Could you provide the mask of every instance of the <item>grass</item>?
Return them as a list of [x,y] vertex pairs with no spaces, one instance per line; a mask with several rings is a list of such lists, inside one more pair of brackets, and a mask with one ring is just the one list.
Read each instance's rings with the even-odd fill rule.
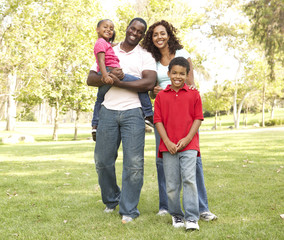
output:
[[[158,194],[154,156],[155,152],[154,134],[146,134],[144,185],[142,191],[139,206],[141,216],[131,223],[126,225],[122,225],[117,210],[111,214],[103,214],[104,206],[102,202],[93,159],[93,151],[95,143],[89,140],[73,141],[65,141],[68,134],[59,142],[51,142],[40,135],[36,136],[36,140],[40,140],[33,144],[0,145],[0,220],[1,224],[0,233],[0,239],[177,239],[283,239],[284,220],[280,219],[280,214],[284,214],[284,186],[283,181],[284,167],[284,128],[267,128],[262,131],[221,133],[209,134],[201,133],[201,150],[210,210],[220,218],[214,222],[199,222],[200,232],[187,232],[183,229],[173,229],[170,216],[160,217],[156,216],[158,209]],[[120,150],[116,165],[119,185],[121,182],[122,154]],[[88,136],[83,134],[79,139],[83,139]],[[72,139],[71,133],[68,139]]]

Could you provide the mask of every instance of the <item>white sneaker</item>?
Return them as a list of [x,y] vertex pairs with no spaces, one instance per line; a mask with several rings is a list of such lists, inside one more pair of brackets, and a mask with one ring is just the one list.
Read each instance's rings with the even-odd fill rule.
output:
[[114,208],[110,208],[106,207],[104,210],[105,213],[110,213],[114,211],[116,209]]
[[207,221],[205,222],[216,220],[217,218],[218,217],[214,214],[210,212],[202,212],[200,215],[200,220]]
[[191,220],[185,222],[186,231],[187,230],[199,230],[199,226],[197,221],[189,221]]
[[168,211],[164,209],[160,209],[158,213],[156,215],[160,216],[164,216],[168,214]]
[[172,216],[172,223],[173,227],[177,228],[182,227],[184,227],[184,222],[182,218],[181,220],[181,218],[176,216]]
[[123,215],[122,218],[122,223],[125,224],[130,222],[133,221],[133,220],[134,219],[129,216]]

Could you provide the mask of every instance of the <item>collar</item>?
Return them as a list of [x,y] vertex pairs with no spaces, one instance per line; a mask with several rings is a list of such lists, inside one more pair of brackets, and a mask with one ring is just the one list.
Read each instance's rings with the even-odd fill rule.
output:
[[134,46],[136,47],[131,50],[132,51],[126,52],[122,49],[121,50],[121,46],[122,42],[121,42],[117,45],[115,46],[118,48],[119,52],[123,52],[124,53],[129,54],[135,51],[137,51],[137,50],[140,45],[139,44],[136,46]]
[[[178,90],[178,92],[183,90],[188,91],[189,91],[189,88],[187,84],[184,84],[182,88]],[[168,86],[167,84],[167,87],[163,90],[166,92],[170,91],[174,91],[171,87],[170,83]]]

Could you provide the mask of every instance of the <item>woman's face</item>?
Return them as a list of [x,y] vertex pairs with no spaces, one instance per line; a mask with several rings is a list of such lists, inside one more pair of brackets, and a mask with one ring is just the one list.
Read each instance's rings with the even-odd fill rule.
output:
[[169,46],[168,45],[169,36],[166,29],[163,25],[159,25],[155,27],[153,31],[152,40],[154,44],[158,49],[161,49]]

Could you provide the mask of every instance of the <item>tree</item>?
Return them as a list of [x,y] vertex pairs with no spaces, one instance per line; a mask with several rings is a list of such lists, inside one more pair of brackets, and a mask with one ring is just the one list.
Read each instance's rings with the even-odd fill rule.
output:
[[264,47],[265,52],[265,56],[270,69],[269,77],[271,82],[275,80],[275,62],[280,60],[284,63],[283,53],[284,49],[283,43],[284,25],[284,2],[280,0],[252,0],[243,7],[248,16],[250,17],[252,34],[254,39],[260,44]]
[[220,112],[223,111],[228,111],[229,108],[230,110],[231,104],[231,99],[230,92],[227,86],[225,85],[217,84],[217,81],[216,81],[212,91],[205,93],[203,97],[202,96],[203,102],[203,106],[204,110],[211,112],[214,112],[215,116],[215,121],[214,128],[216,131],[217,127],[217,118],[219,114],[220,122],[220,128],[221,126],[221,116]]

